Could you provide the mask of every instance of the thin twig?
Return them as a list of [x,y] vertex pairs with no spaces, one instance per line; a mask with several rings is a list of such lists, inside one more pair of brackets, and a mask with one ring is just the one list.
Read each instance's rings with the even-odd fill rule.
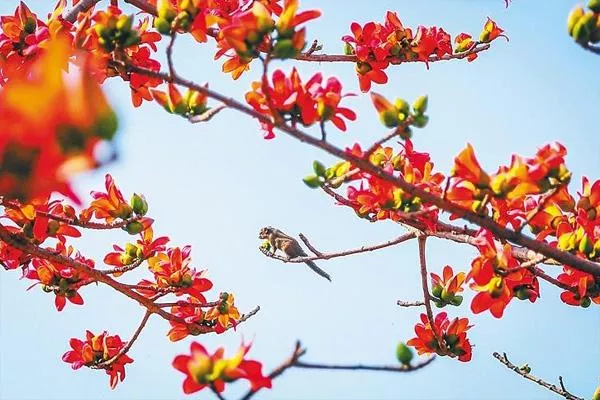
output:
[[218,306],[218,305],[222,303],[218,301],[213,302],[199,303],[193,303],[182,301],[178,301],[180,302],[171,302],[159,303],[155,303],[157,306],[162,308],[178,306],[181,307],[189,307],[206,308]]
[[536,383],[561,396],[569,400],[583,400],[585,399],[573,395],[564,389],[564,386],[562,382],[562,376],[559,379],[561,383],[562,389],[553,384],[548,383],[542,379],[528,373],[510,362],[507,357],[506,353],[500,354],[494,351],[493,356],[495,358],[507,367],[523,377]]
[[397,372],[410,372],[418,370],[430,364],[436,357],[435,356],[429,358],[424,361],[414,365],[404,366],[406,365],[381,366],[377,365],[362,365],[364,364],[348,365],[330,364],[312,363],[299,361],[294,364],[294,367],[302,368],[315,369],[344,370],[380,371]]
[[320,253],[320,255],[302,257],[288,258],[276,255],[263,248],[259,248],[264,254],[270,257],[284,262],[297,263],[304,263],[308,261],[319,260],[326,260],[334,258],[346,256],[354,254],[368,252],[377,250],[402,243],[416,237],[416,232],[409,232],[395,239],[380,244],[369,246],[363,246],[357,249],[348,250],[332,253]]
[[[331,154],[354,164],[358,167],[385,181],[392,183],[412,196],[419,197],[423,202],[428,203],[486,229],[499,239],[508,241],[527,248],[576,269],[600,277],[600,264],[550,246],[548,243],[531,238],[499,224],[487,216],[480,215],[459,205],[444,200],[437,195],[406,181],[402,177],[394,175],[376,166],[372,165],[369,161],[345,151],[328,142],[323,141],[281,121],[273,121],[271,117],[262,114],[234,99],[230,98],[203,86],[177,76],[173,81],[178,84],[198,91],[210,97],[220,101],[232,108],[257,119],[261,122],[272,124],[280,130],[302,142],[321,149]],[[128,64],[122,64],[112,61],[118,65],[124,66],[130,71],[167,80],[168,74]]]
[[422,235],[418,237],[419,258],[421,277],[421,281],[424,299],[424,304],[431,329],[435,338],[439,345],[440,349],[445,352],[445,346],[442,340],[442,338],[435,324],[431,304],[431,298],[428,286],[428,276],[426,264],[426,244],[427,236]]
[[77,16],[78,16],[80,12],[85,12],[91,8],[101,0],[81,0],[79,3],[65,14],[64,13],[63,17],[67,22],[73,23],[77,20]]
[[102,270],[101,272],[106,275],[115,274],[121,274],[135,269],[142,265],[145,260],[141,258],[130,264],[106,270]]
[[149,318],[153,313],[147,310],[144,315],[136,330],[130,339],[127,343],[116,355],[109,359],[93,366],[93,368],[99,368],[97,369],[105,368],[109,367],[115,362],[122,356],[126,354],[130,349],[139,336],[141,332],[144,328]]
[[413,121],[413,118],[410,114],[402,123],[393,130],[370,146],[366,152],[365,151],[364,157],[367,158],[374,152],[382,145],[393,138],[401,134]]
[[424,306],[425,304],[425,302],[421,301],[414,301],[410,302],[399,300],[398,299],[397,304],[398,306],[405,307],[417,307]]
[[301,233],[299,235],[300,238],[311,252],[313,252],[316,256],[321,257],[323,257],[323,253],[319,251],[309,242],[308,238]]
[[170,40],[167,46],[166,51],[167,60],[169,71],[169,75],[171,78],[170,82],[172,79],[176,75],[174,66],[173,57],[173,49],[177,34],[174,30],[170,35]]

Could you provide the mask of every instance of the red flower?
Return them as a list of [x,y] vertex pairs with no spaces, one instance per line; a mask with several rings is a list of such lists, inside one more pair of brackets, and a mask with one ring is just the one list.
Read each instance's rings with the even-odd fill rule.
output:
[[249,380],[251,386],[251,390],[256,391],[262,388],[271,388],[271,378],[265,377],[262,373],[262,364],[258,361],[243,359],[251,346],[242,344],[236,355],[228,360],[224,358],[224,348],[219,348],[211,355],[199,342],[192,342],[190,349],[191,355],[179,355],[175,357],[172,364],[174,368],[186,375],[183,385],[183,393],[190,394],[199,391],[210,385],[219,393],[224,390],[226,382],[231,382],[241,379]]
[[[185,301],[179,301],[178,305],[171,307],[171,314],[184,319],[187,324],[198,324],[204,322],[204,313],[200,307],[203,303],[191,296]],[[189,335],[195,333],[190,331],[187,325],[173,320],[169,321],[171,328],[167,334],[170,341],[175,342],[183,339]]]
[[94,199],[88,208],[81,211],[81,220],[88,221],[93,214],[98,219],[103,219],[109,223],[113,222],[116,218],[126,219],[132,216],[133,211],[131,207],[126,201],[110,174],[106,174],[105,181],[106,193],[93,191],[91,194]]
[[596,278],[590,274],[586,273],[564,266],[563,271],[558,277],[559,281],[568,285],[577,290],[576,293],[569,291],[565,291],[561,293],[560,297],[563,302],[570,305],[588,307],[592,301],[597,304],[600,304],[600,279]]
[[[447,313],[443,312],[434,317],[435,334],[426,314],[421,314],[421,323],[415,324],[415,331],[416,337],[409,340],[406,345],[415,347],[419,355],[423,354],[436,353],[441,356],[448,355],[458,357],[458,360],[465,362],[470,361],[472,357],[472,348],[465,332],[472,327],[467,318],[456,318],[451,321],[447,318]],[[436,339],[435,333],[441,336]]]
[[[72,350],[66,352],[62,357],[63,362],[71,363],[72,369],[78,369],[84,366],[91,367],[102,363],[106,363],[105,371],[111,377],[109,382],[111,389],[115,388],[119,381],[125,380],[125,365],[134,362],[128,355],[124,354],[119,355],[127,343],[122,341],[118,335],[109,336],[106,331],[99,335],[94,335],[91,331],[86,331],[86,340],[84,341],[74,338],[69,341]],[[117,359],[112,359],[118,355]]]

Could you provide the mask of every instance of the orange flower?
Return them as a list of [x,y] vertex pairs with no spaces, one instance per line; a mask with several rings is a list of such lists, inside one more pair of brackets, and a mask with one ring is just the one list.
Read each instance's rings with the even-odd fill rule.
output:
[[431,278],[432,292],[433,296],[437,298],[435,301],[438,307],[442,307],[447,304],[451,304],[457,306],[462,303],[462,296],[456,294],[463,291],[462,285],[464,284],[466,278],[464,272],[460,272],[455,275],[451,266],[447,265],[443,268],[443,277],[431,272]]
[[[171,307],[171,314],[184,319],[187,324],[198,324],[204,322],[204,313],[200,307],[203,303],[191,296],[184,301],[179,301],[178,305]],[[169,321],[171,328],[167,334],[169,340],[173,342],[181,340],[191,334],[197,334],[197,332],[190,331],[187,325],[173,320]]]
[[220,293],[220,304],[212,308],[205,314],[205,319],[209,321],[216,321],[215,331],[218,333],[222,333],[230,326],[230,322],[235,327],[240,317],[240,313],[234,304],[234,296],[230,293]]
[[94,199],[88,208],[81,211],[81,220],[88,221],[94,214],[97,219],[104,219],[109,223],[113,222],[116,218],[125,219],[131,217],[133,213],[133,209],[125,200],[121,192],[115,183],[113,178],[110,174],[106,174],[105,179],[105,183],[106,193],[93,191],[91,194]]
[[488,186],[490,179],[488,175],[481,167],[474,153],[473,147],[468,143],[467,146],[454,160],[454,165],[452,169],[451,175],[462,180],[466,180],[473,183],[478,187],[484,188]]

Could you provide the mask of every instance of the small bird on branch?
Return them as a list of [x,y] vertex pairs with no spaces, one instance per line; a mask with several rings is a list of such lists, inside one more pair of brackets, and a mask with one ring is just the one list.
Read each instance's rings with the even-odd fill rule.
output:
[[[277,250],[279,250],[285,254],[288,258],[292,259],[298,257],[306,257],[307,255],[296,239],[287,235],[280,230],[269,226],[261,229],[259,235],[259,239],[263,239],[267,240],[273,253]],[[331,278],[329,274],[317,266],[312,260],[304,262],[315,272],[331,282]]]

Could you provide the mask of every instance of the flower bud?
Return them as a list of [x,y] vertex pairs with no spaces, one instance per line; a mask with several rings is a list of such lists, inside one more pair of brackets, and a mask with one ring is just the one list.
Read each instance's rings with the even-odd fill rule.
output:
[[344,47],[344,54],[347,55],[353,55],[354,53],[354,48],[349,43],[345,42]]
[[131,255],[127,253],[122,253],[119,258],[120,261],[122,265],[128,265],[133,263],[134,259],[135,258]]
[[166,35],[170,34],[171,28],[171,23],[169,22],[165,19],[160,17],[156,17],[154,20],[154,26],[160,34]]
[[313,160],[313,169],[316,175],[321,177],[325,176],[326,172],[326,170],[325,166],[321,163],[319,161],[315,160],[314,162]]
[[399,121],[398,114],[395,110],[386,110],[380,113],[380,120],[385,127],[392,128],[398,126]]
[[567,27],[569,35],[573,37],[573,31],[576,24],[581,18],[584,14],[585,12],[583,8],[584,7],[578,6],[572,10],[568,17],[567,23]]
[[600,0],[590,0],[588,3],[587,7],[591,10],[596,13],[600,13]]
[[586,308],[587,308],[591,305],[591,301],[590,297],[586,296],[585,296],[581,299],[580,303],[581,307]]
[[147,213],[148,209],[148,204],[143,195],[138,194],[134,193],[130,201],[131,206],[133,211],[136,215],[143,216]]
[[399,362],[404,365],[408,366],[410,363],[413,357],[413,352],[407,345],[402,342],[401,342],[397,344],[396,352],[396,356]]
[[394,105],[398,111],[398,112],[406,114],[410,113],[409,112],[409,107],[410,109],[408,102],[407,102],[403,99],[397,98],[394,104]]
[[463,296],[459,295],[455,295],[451,300],[450,298],[450,304],[454,306],[459,306],[461,305],[463,300]]
[[124,230],[131,235],[135,235],[141,233],[144,229],[144,228],[143,224],[138,221],[132,221],[125,226]]
[[321,186],[321,181],[319,177],[315,175],[310,175],[303,178],[303,182],[309,187],[312,188],[316,188]]
[[432,288],[432,292],[433,296],[438,297],[436,298],[441,298],[443,290],[443,287],[440,285],[434,285]]
[[429,117],[422,114],[418,114],[414,116],[412,125],[418,128],[423,128],[427,125],[429,118]]
[[131,256],[132,257],[137,257],[138,247],[136,244],[130,243],[126,243],[125,248],[125,253]]
[[121,31],[126,32],[132,31],[131,30],[133,23],[133,18],[132,16],[128,16],[123,14],[118,17],[116,24],[116,28]]
[[421,96],[413,103],[413,107],[414,111],[418,114],[423,114],[427,110],[428,102],[428,97],[426,96]]

